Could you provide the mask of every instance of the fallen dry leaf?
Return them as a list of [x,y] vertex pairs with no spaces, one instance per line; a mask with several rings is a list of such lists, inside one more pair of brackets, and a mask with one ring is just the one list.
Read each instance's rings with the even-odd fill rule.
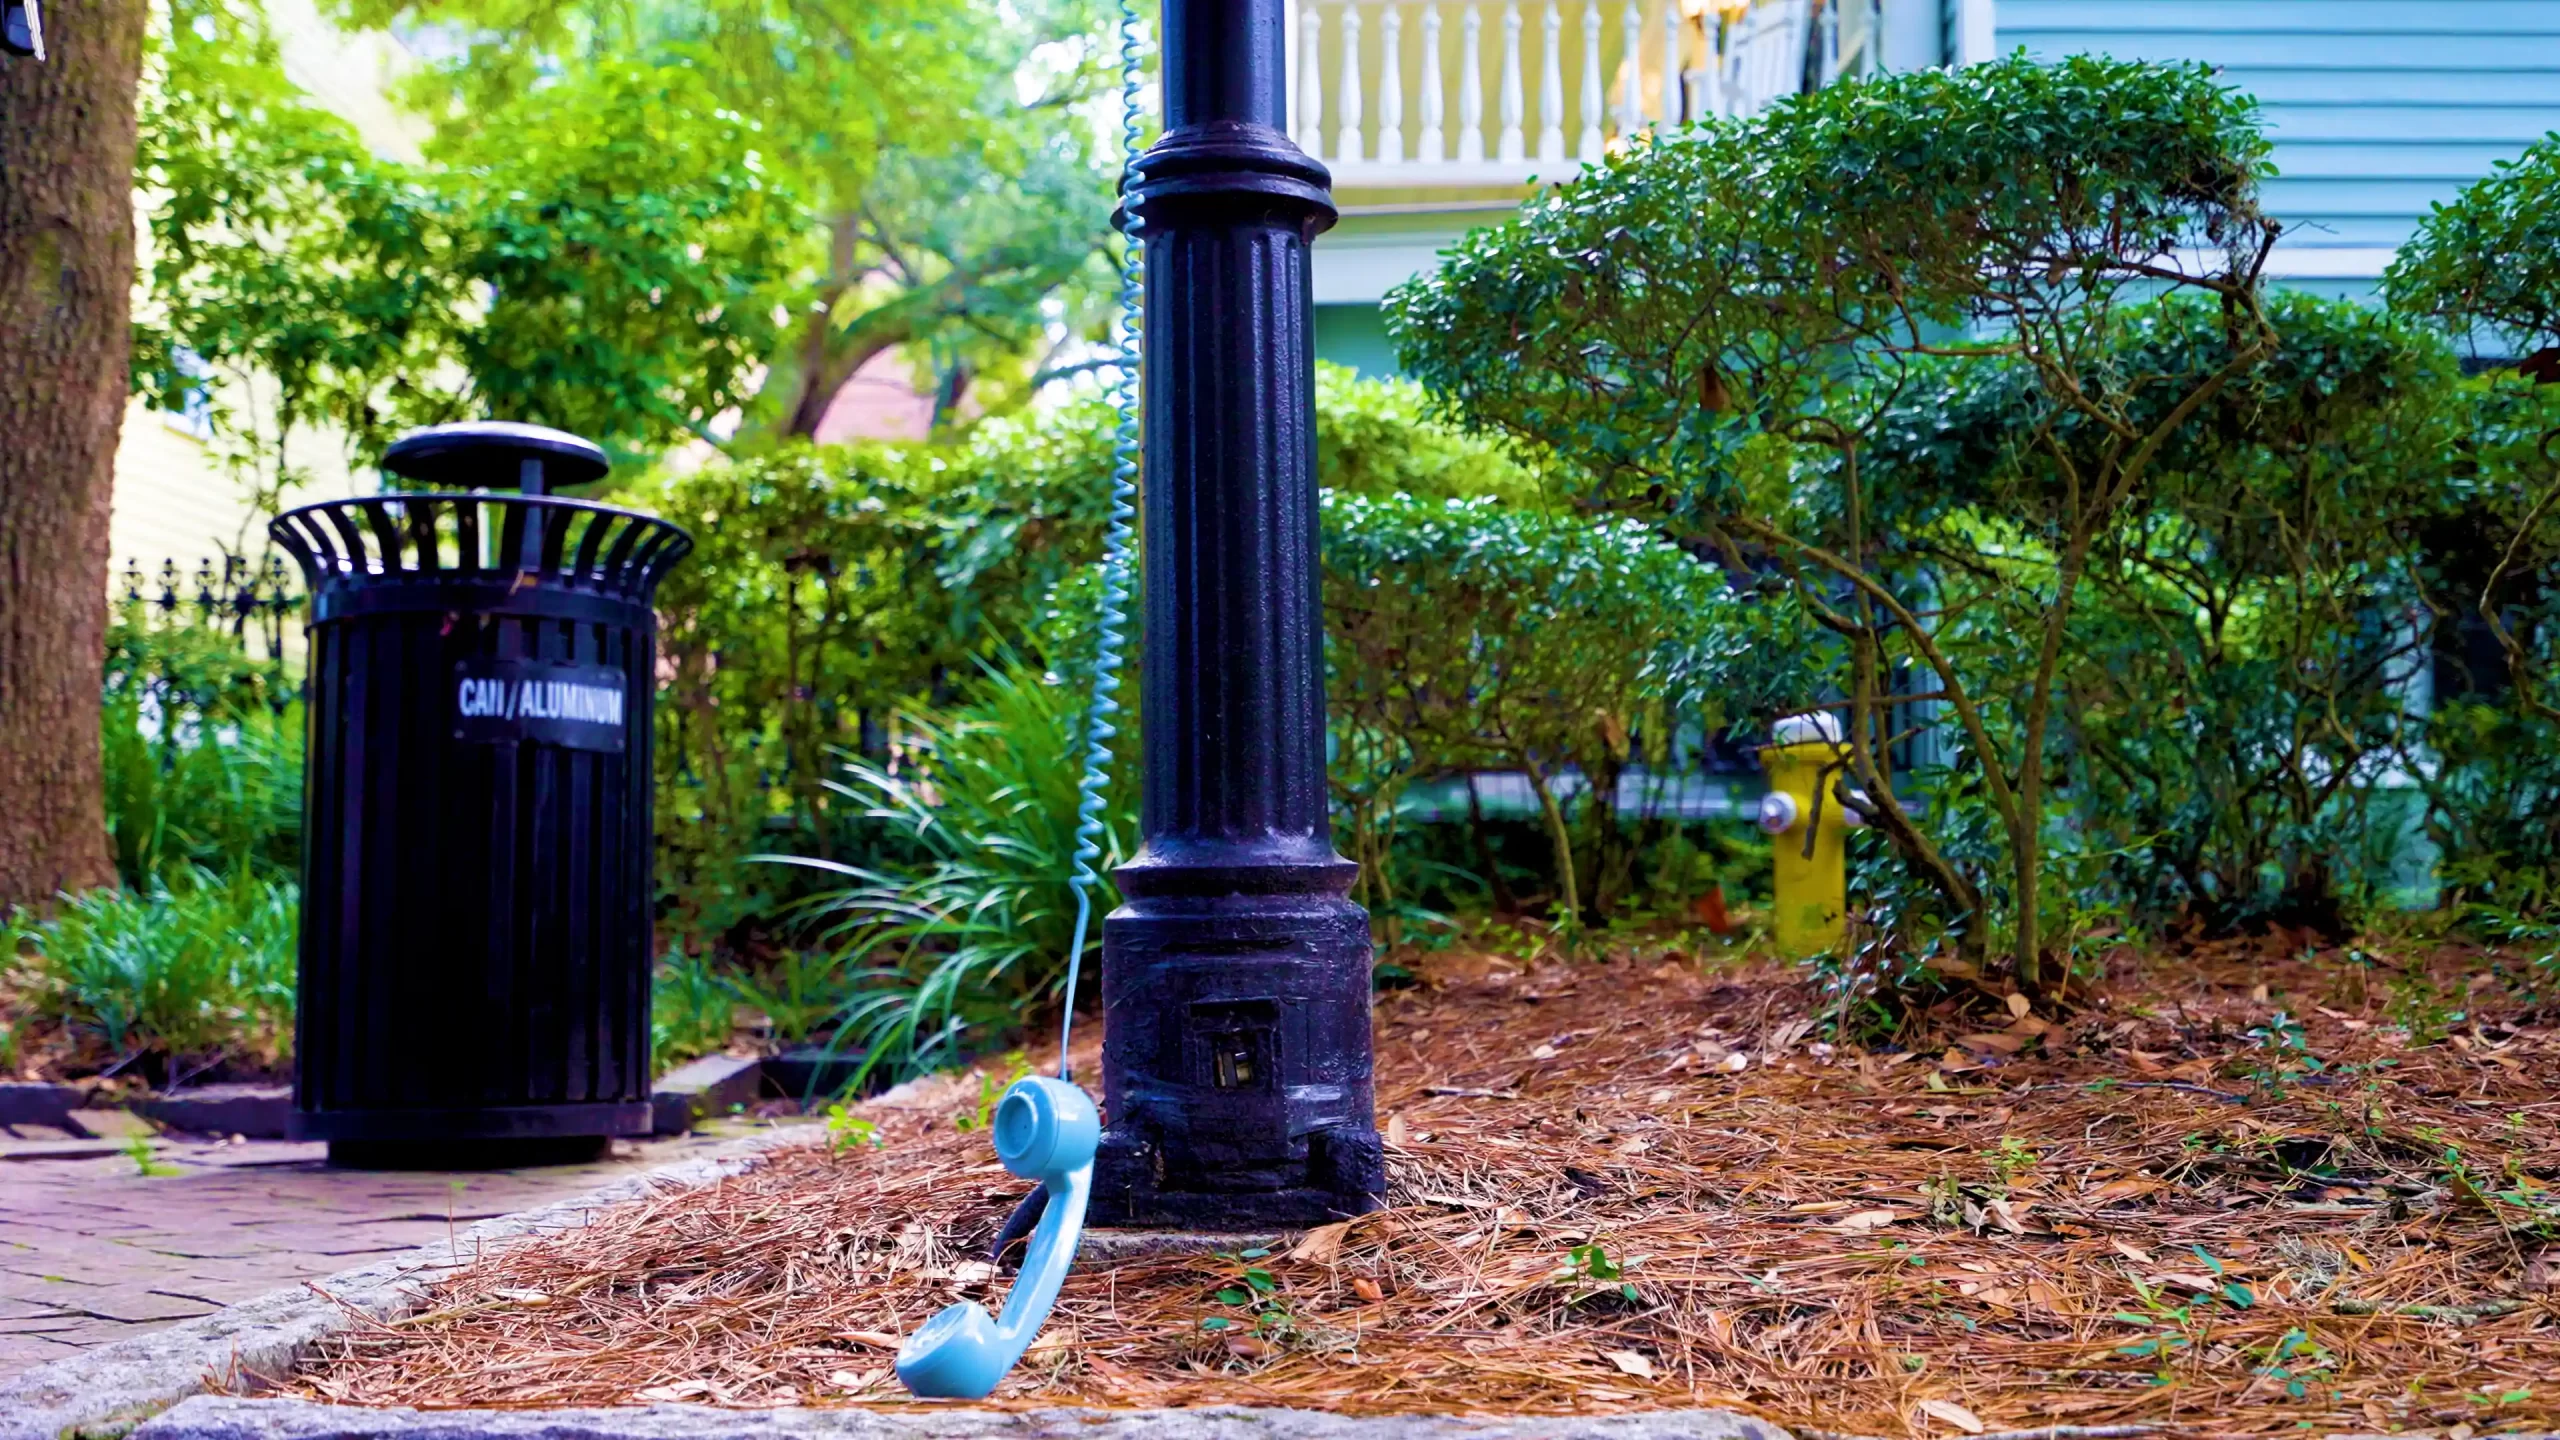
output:
[[1826,1227],[1832,1230],[1850,1232],[1870,1230],[1888,1226],[1909,1217],[1907,1213],[1886,1209],[1862,1210],[1846,1216]]
[[2220,1282],[2211,1276],[2182,1272],[2167,1272],[2149,1277],[2147,1283],[2155,1287],[2175,1285],[2200,1294],[2208,1294],[2220,1289]]
[[877,1370],[856,1371],[839,1369],[831,1372],[826,1377],[827,1384],[838,1389],[850,1392],[866,1389],[878,1380],[882,1372]]
[[1620,1371],[1635,1377],[1649,1379],[1654,1378],[1656,1371],[1652,1360],[1641,1352],[1630,1350],[1613,1350],[1604,1352],[1605,1357]]
[[1974,1412],[1955,1402],[1932,1399],[1918,1402],[1918,1409],[1930,1417],[1944,1422],[1968,1434],[1982,1434],[1986,1428],[1985,1424]]
[[1332,1265],[1336,1260],[1351,1222],[1342,1221],[1316,1227],[1308,1231],[1288,1253],[1288,1259],[1314,1264]]
[[2012,992],[2004,998],[2006,1007],[2013,1018],[2023,1018],[2029,1015],[2032,1007],[2029,998],[2021,993]]

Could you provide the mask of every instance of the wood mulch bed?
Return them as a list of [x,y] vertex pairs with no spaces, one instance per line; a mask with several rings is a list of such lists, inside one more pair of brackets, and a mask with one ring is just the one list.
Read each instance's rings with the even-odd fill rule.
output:
[[[2219,1434],[2402,1430],[2466,1436],[2560,1419],[2560,1092],[2560,1037],[2470,955],[2414,943],[2310,954],[2281,937],[2119,964],[2099,998],[2056,1025],[1980,994],[1916,1051],[1866,1053],[1820,1043],[1816,997],[1798,972],[1654,951],[1574,963],[1457,953],[1415,959],[1426,983],[1378,1001],[1379,1113],[1390,1142],[1391,1207],[1262,1256],[1170,1256],[1077,1271],[1041,1344],[996,1397],[1003,1405],[1296,1405],[1343,1411],[1601,1412],[1719,1404],[1804,1430],[1890,1435],[2159,1425]],[[954,1298],[1001,1299],[981,1251],[1023,1186],[998,1169],[976,1118],[982,1085],[964,1078],[872,1115],[880,1144],[787,1151],[742,1177],[601,1212],[587,1229],[491,1257],[435,1287],[426,1314],[345,1332],[283,1386],[340,1403],[431,1406],[617,1405],[679,1398],[734,1406],[904,1404],[888,1366],[897,1338]]]

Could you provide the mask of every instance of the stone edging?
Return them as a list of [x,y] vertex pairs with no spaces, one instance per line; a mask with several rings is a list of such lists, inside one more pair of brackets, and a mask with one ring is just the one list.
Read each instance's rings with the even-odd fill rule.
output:
[[871,1409],[738,1411],[691,1405],[536,1411],[429,1411],[330,1407],[298,1401],[197,1397],[132,1431],[129,1440],[1794,1440],[1788,1432],[1768,1422],[1726,1411],[1691,1410],[1585,1417],[1342,1416],[1318,1411],[1224,1407],[1181,1410],[1102,1411],[1075,1409],[992,1411],[934,1405],[889,1411]]
[[76,1440],[123,1435],[137,1421],[203,1390],[205,1376],[238,1369],[271,1375],[287,1369],[317,1341],[349,1324],[349,1310],[382,1321],[417,1310],[417,1283],[519,1238],[582,1227],[594,1211],[668,1187],[695,1187],[746,1170],[768,1150],[816,1140],[813,1127],[791,1127],[749,1137],[703,1155],[609,1182],[585,1195],[525,1212],[475,1223],[452,1238],[305,1285],[283,1289],[168,1327],[36,1367],[0,1385],[0,1440]]

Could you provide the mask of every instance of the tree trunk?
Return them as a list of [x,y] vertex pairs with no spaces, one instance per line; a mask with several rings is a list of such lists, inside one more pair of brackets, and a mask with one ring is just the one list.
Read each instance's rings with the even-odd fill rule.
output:
[[49,61],[0,56],[0,909],[115,880],[103,816],[100,699],[108,588],[109,508],[114,458],[128,393],[129,309],[134,273],[132,189],[136,147],[136,99],[146,7],[140,0],[60,0],[48,6]]

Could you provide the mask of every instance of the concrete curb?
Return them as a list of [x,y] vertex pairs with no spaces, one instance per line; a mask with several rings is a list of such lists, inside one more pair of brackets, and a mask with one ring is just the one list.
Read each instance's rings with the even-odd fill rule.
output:
[[418,1283],[517,1239],[584,1226],[593,1211],[657,1190],[702,1185],[747,1169],[768,1150],[817,1139],[816,1127],[792,1127],[738,1140],[714,1152],[616,1180],[571,1200],[474,1224],[445,1242],[336,1274],[311,1285],[281,1289],[193,1320],[37,1367],[0,1385],[0,1440],[84,1440],[125,1435],[135,1423],[203,1390],[206,1376],[236,1370],[274,1375],[292,1366],[317,1340],[352,1323],[348,1311],[378,1320],[397,1318],[418,1308]]
[[689,1405],[545,1411],[427,1411],[330,1407],[295,1401],[197,1397],[132,1431],[129,1440],[1069,1440],[1492,1440],[1793,1440],[1788,1432],[1766,1421],[1719,1410],[1682,1410],[1598,1417],[1462,1417],[1435,1415],[1352,1417],[1305,1410],[1226,1408],[1113,1411],[1054,1409],[1007,1412],[936,1406],[890,1411],[864,1409],[739,1411]]

